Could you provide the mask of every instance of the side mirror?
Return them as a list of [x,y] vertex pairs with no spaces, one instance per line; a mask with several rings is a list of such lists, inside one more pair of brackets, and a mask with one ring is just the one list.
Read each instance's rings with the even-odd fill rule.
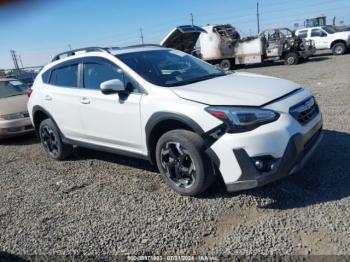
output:
[[102,93],[107,95],[108,94],[113,94],[123,92],[125,91],[125,87],[123,82],[121,80],[117,79],[113,79],[111,80],[110,80],[103,82],[100,84],[100,88]]

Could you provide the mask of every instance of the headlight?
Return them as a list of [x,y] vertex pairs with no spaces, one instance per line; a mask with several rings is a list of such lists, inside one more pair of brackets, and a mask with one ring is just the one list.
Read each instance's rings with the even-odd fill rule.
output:
[[240,132],[249,131],[254,129],[261,125],[275,121],[279,118],[279,114],[273,111],[258,108],[248,107],[238,107],[216,106],[206,108],[206,111],[215,117],[221,120],[227,124],[229,128],[229,132]]
[[13,120],[18,119],[25,118],[29,116],[28,112],[21,112],[17,113],[4,115],[0,115],[0,121],[3,120]]

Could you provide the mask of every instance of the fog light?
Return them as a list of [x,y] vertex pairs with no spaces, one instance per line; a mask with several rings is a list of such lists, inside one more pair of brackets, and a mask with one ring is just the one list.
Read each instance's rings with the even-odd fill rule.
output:
[[268,172],[272,170],[274,168],[276,160],[271,156],[263,156],[254,158],[253,157],[253,161],[254,165],[259,172]]
[[264,162],[261,160],[255,160],[255,162],[254,163],[256,168],[261,171],[262,170],[264,169]]

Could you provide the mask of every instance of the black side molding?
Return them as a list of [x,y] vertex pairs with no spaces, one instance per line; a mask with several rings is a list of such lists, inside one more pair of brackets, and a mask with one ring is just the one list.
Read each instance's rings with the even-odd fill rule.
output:
[[195,131],[197,134],[201,135],[205,133],[203,129],[193,120],[187,116],[183,114],[174,113],[170,112],[157,112],[152,115],[148,121],[145,128],[147,140],[148,141],[149,136],[153,128],[159,123],[166,120],[175,120],[181,122],[185,124]]

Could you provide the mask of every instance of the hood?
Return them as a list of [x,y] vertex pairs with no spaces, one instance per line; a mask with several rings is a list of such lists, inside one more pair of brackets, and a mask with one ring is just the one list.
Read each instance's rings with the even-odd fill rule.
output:
[[190,100],[210,105],[222,105],[245,106],[260,106],[300,88],[298,85],[290,81],[277,78],[247,73],[234,73],[232,74],[188,85],[177,87],[173,87],[172,89],[179,97]]
[[187,53],[191,53],[194,49],[197,41],[198,41],[199,35],[202,33],[206,33],[206,31],[200,27],[196,26],[186,25],[182,26],[180,26],[175,28],[162,40],[161,45],[165,47],[180,50]]
[[28,99],[27,95],[17,95],[19,96],[14,96],[0,99],[0,115],[10,114],[22,112],[26,112],[28,111],[27,106]]

